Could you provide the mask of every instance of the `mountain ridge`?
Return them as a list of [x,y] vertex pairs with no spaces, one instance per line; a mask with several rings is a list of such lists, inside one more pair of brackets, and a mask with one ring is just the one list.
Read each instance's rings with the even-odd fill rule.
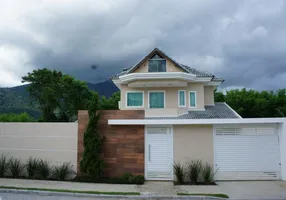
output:
[[[0,114],[5,113],[12,113],[16,114],[24,112],[26,112],[37,119],[40,115],[40,111],[35,108],[30,102],[29,95],[28,91],[26,89],[28,85],[28,84],[24,85],[23,85],[11,87],[0,87]],[[118,91],[118,88],[114,85],[112,81],[108,80],[102,82],[98,83],[92,83],[86,82],[89,89],[95,91],[96,93],[97,91],[100,96],[104,96],[108,99],[113,93]]]

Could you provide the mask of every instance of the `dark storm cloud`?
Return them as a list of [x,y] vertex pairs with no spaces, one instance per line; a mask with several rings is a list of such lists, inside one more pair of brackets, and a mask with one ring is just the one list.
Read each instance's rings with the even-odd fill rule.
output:
[[[152,0],[144,1],[134,0],[112,1],[107,0],[103,1],[53,1],[32,1],[28,3],[21,10],[21,17],[17,18],[20,28],[17,23],[5,27],[0,30],[0,46],[9,44],[20,51],[24,51],[26,57],[25,62],[29,64],[26,70],[19,70],[15,67],[10,71],[20,77],[25,72],[34,68],[40,68],[44,67],[61,70],[80,79],[92,82],[104,81],[110,76],[125,67],[129,67],[133,65],[154,48],[158,47],[179,62],[207,71],[214,73],[218,76],[223,77],[226,81],[223,87],[243,87],[259,89],[274,89],[285,87],[286,75],[286,27],[282,25],[286,19],[286,10],[284,1],[231,1],[227,0],[213,1],[209,0],[191,1]],[[11,64],[0,68],[7,71]],[[91,69],[91,65],[97,65],[96,71]],[[30,8],[29,3],[34,5],[33,9]],[[13,59],[13,52],[8,59]],[[0,24],[6,21],[1,19]],[[16,63],[21,63],[23,59]]]

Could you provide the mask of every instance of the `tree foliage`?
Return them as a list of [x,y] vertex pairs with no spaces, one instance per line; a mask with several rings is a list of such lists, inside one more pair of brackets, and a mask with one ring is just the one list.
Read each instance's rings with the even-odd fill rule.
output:
[[282,89],[275,91],[260,91],[241,89],[241,90],[237,89],[233,90],[228,90],[225,95],[221,92],[215,92],[215,101],[220,102],[224,101],[230,106],[244,118],[249,118],[272,117],[282,117],[286,116],[286,89]]
[[111,96],[111,97],[107,99],[106,97],[102,96],[101,101],[101,109],[104,110],[114,110],[118,109],[118,103],[120,100],[120,91],[116,92]]
[[76,80],[71,76],[62,74],[61,72],[54,70],[49,70],[45,68],[43,69],[33,70],[33,72],[27,74],[27,76],[22,77],[22,82],[27,82],[31,84],[26,88],[29,92],[30,96],[37,104],[42,114],[42,120],[47,122],[52,121],[73,121],[76,119],[77,111],[80,109],[86,109],[88,100],[91,96],[91,92],[88,88],[85,82],[80,81]]
[[99,110],[100,106],[99,98],[97,93],[93,93],[92,98],[90,102],[88,110],[89,116],[89,121],[86,129],[84,135],[84,150],[83,157],[80,163],[81,172],[88,176],[91,180],[98,180],[102,177],[104,164],[103,160],[100,156],[101,148],[103,142],[103,138],[99,135],[99,133],[97,129],[100,116]]
[[22,113],[20,114],[0,114],[0,122],[34,122],[35,120],[35,119],[31,117],[31,116],[26,113]]

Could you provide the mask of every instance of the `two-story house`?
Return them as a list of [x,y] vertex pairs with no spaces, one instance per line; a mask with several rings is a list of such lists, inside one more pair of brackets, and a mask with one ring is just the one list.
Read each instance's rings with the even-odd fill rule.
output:
[[[121,92],[121,98],[119,104],[119,110],[102,112],[103,118],[100,124],[101,130],[107,137],[104,156],[108,167],[107,173],[114,176],[127,172],[138,174],[144,174],[147,180],[173,180],[173,162],[184,164],[189,160],[199,159],[212,165],[217,173],[215,179],[220,180],[273,180],[281,179],[281,163],[286,165],[286,161],[281,160],[281,156],[285,157],[286,153],[279,149],[284,148],[279,141],[283,139],[282,135],[284,118],[277,118],[243,119],[229,106],[225,102],[214,103],[214,91],[224,80],[212,74],[178,63],[160,50],[156,48],[131,68],[125,69],[111,79]],[[84,117],[79,117],[80,127],[85,127],[80,123]],[[284,175],[286,180],[286,170],[284,166]]]

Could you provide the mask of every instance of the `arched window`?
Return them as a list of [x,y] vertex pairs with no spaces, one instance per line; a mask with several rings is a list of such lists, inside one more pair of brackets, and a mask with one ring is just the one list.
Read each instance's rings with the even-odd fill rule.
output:
[[162,57],[156,54],[151,58],[149,60],[149,64],[148,71],[151,72],[166,72],[166,60]]

